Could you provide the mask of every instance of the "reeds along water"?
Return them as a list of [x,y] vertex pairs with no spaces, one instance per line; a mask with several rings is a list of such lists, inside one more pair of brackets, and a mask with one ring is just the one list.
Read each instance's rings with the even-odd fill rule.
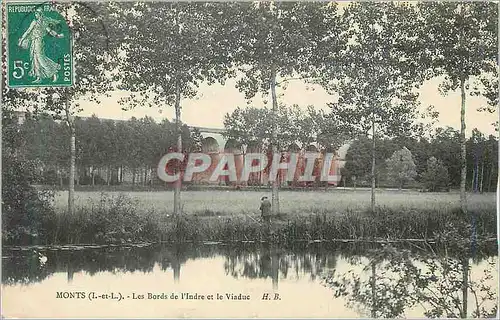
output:
[[187,242],[220,241],[226,242],[261,241],[277,244],[287,244],[300,241],[363,240],[394,240],[423,239],[447,242],[451,236],[453,244],[459,238],[470,244],[473,234],[474,241],[494,237],[496,233],[496,214],[494,210],[485,208],[472,211],[467,215],[463,215],[459,209],[454,210],[395,208],[380,207],[373,213],[368,210],[362,211],[350,211],[304,215],[289,215],[285,213],[271,219],[270,223],[263,222],[257,215],[204,215],[200,216],[187,213],[177,216],[151,209],[147,211],[141,210],[137,202],[122,194],[117,197],[102,196],[100,200],[83,207],[79,207],[73,215],[50,213],[46,207],[43,215],[32,228],[27,236],[6,237],[15,233],[11,230],[2,234],[5,245],[24,245],[35,244],[50,245],[73,244],[115,244],[164,241],[173,242]]

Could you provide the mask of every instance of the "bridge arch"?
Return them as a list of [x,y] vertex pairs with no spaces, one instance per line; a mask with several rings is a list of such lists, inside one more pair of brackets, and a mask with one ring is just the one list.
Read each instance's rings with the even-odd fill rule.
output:
[[207,153],[218,153],[220,152],[220,148],[219,144],[215,138],[208,136],[202,140],[202,152]]

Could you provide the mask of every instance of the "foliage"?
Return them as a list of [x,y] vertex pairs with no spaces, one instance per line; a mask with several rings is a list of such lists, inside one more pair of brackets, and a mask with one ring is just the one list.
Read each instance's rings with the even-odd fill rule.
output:
[[[422,80],[419,76],[417,63],[402,49],[411,45],[414,27],[413,15],[415,11],[411,5],[391,2],[378,3],[362,2],[352,2],[345,8],[342,17],[344,25],[348,25],[347,33],[349,41],[346,50],[342,52],[339,70],[326,67],[320,81],[327,90],[338,94],[338,99],[330,104],[332,121],[343,134],[355,137],[371,133],[372,146],[371,177],[371,209],[375,211],[376,165],[376,148],[375,144],[377,137],[391,137],[409,135],[417,116],[416,110],[418,105],[416,87]],[[329,61],[328,66],[335,65]]]
[[[498,49],[498,6],[490,2],[443,3],[418,3],[419,18],[423,21],[416,51],[420,55],[419,60],[421,65],[429,70],[432,76],[443,75],[444,79],[439,88],[443,94],[460,89],[461,97],[461,120],[460,141],[461,145],[460,160],[460,198],[462,210],[466,211],[467,156],[466,151],[466,99],[467,93],[474,94],[478,91],[477,84],[481,79],[498,78]],[[486,88],[486,97],[490,103],[495,101],[491,96],[491,83],[483,83]],[[476,82],[474,90],[470,84]]]
[[[364,206],[354,209],[345,208],[345,204],[341,202],[325,207],[312,207],[306,205],[309,195],[296,192],[289,192],[290,201],[284,201],[287,206],[283,206],[284,215],[273,220],[273,229],[279,243],[293,243],[297,241],[320,239],[326,241],[335,239],[370,240],[382,240],[419,239],[447,243],[450,251],[455,250],[452,243],[457,243],[458,234],[463,241],[470,243],[471,228],[465,228],[470,222],[468,217],[459,214],[456,205],[449,206],[450,197],[437,204],[434,199],[426,194],[418,193],[420,199],[417,206],[411,206],[412,197],[408,195],[398,195],[399,203],[377,208],[374,215]],[[80,241],[95,242],[94,234],[106,228],[116,228],[107,223],[119,221],[105,216],[119,212],[123,215],[128,215],[131,211],[136,217],[139,225],[143,225],[145,219],[156,231],[142,237],[150,241],[161,238],[176,241],[179,234],[179,241],[240,241],[261,239],[261,227],[257,213],[258,203],[255,192],[248,192],[252,198],[248,200],[237,192],[232,192],[232,201],[228,203],[226,190],[218,193],[198,191],[185,193],[188,198],[196,200],[188,203],[184,208],[186,218],[178,220],[166,209],[171,204],[164,198],[173,198],[164,192],[140,193],[144,197],[106,195],[106,205],[101,205],[101,198],[91,191],[92,199],[82,193],[78,198],[85,199],[82,205],[77,203],[77,214],[62,221],[59,225],[72,225],[71,232],[66,231],[72,241],[77,241],[76,235],[81,234]],[[469,208],[476,215],[475,228],[478,242],[496,236],[496,213],[494,203],[485,207],[482,202],[483,198],[478,198],[478,205]],[[326,203],[331,203],[332,195],[328,193],[322,200]],[[441,234],[442,230],[450,230],[449,236]],[[357,200],[350,200],[351,206],[355,205]],[[113,210],[113,204],[123,204]],[[478,246],[477,252],[487,250]],[[67,241],[65,236],[59,239],[63,242]],[[366,199],[364,194],[356,199]],[[396,194],[392,193],[388,197],[394,198]],[[426,207],[422,203],[432,203]]]
[[449,189],[449,177],[447,168],[444,166],[442,161],[435,158],[436,157],[431,157],[427,162],[427,170],[423,173],[421,178],[424,185],[426,189],[432,192],[436,191],[445,190]]
[[[280,141],[278,134],[294,134],[294,126],[279,127],[279,105],[276,89],[285,82],[296,76],[300,78],[311,77],[318,58],[327,55],[334,56],[345,44],[346,40],[339,32],[342,28],[335,3],[267,2],[250,2],[246,3],[236,3],[228,7],[226,14],[231,13],[237,17],[222,25],[223,30],[228,30],[227,35],[232,56],[239,73],[237,87],[249,100],[259,93],[266,95],[271,94],[272,110],[270,114],[271,134],[270,144],[273,155],[285,146],[278,146]],[[272,183],[272,209],[273,215],[279,213],[279,203],[278,184],[276,180]]]
[[[292,144],[297,144],[304,148],[317,141],[323,148],[334,149],[338,148],[339,139],[330,138],[326,115],[321,111],[315,110],[312,106],[308,106],[306,110],[302,110],[298,105],[288,106],[280,105],[277,110],[277,143],[279,150],[288,150]],[[272,111],[265,107],[262,108],[250,107],[243,108],[238,106],[232,113],[227,113],[224,118],[225,134],[226,137],[247,145],[256,143],[265,148],[269,147],[272,139],[271,127],[272,125]]]
[[[113,121],[105,119],[100,119],[94,115],[88,118],[75,118],[75,125],[77,133],[77,165],[80,169],[80,184],[97,184],[106,183],[110,180],[98,177],[95,173],[98,168],[120,168],[138,171],[144,167],[155,168],[163,155],[174,148],[176,143],[174,124],[165,119],[159,124],[151,118],[133,119],[126,121]],[[26,154],[27,159],[38,162],[38,170],[42,170],[46,178],[39,181],[48,184],[58,183],[56,169],[67,168],[67,161],[69,157],[69,151],[65,144],[68,134],[64,124],[49,117],[39,115],[37,116],[28,116],[20,128],[18,137],[22,139],[23,144],[19,146]],[[200,149],[201,135],[183,124],[182,135],[185,142],[185,152],[192,152]]]
[[52,206],[53,194],[49,191],[39,191],[31,185],[37,180],[36,171],[37,163],[26,158],[19,146],[23,144],[22,136],[18,135],[20,129],[17,124],[17,120],[9,110],[2,110],[2,139],[3,143],[2,158],[2,239],[5,243],[30,244],[44,243],[48,241],[49,223],[54,220],[55,214]]
[[432,71],[431,76],[444,75],[445,79],[441,87],[444,93],[458,89],[462,80],[468,80],[472,77],[494,73],[497,66],[497,42],[498,22],[497,18],[498,8],[494,3],[485,2],[451,3],[424,2],[418,4],[419,18],[422,22],[418,41],[421,51],[417,50],[413,52],[420,54],[420,61],[423,66],[430,67]]
[[81,110],[78,100],[84,99],[98,103],[103,96],[112,88],[112,82],[110,78],[110,71],[112,67],[112,57],[110,43],[106,28],[106,24],[103,18],[107,15],[97,13],[101,9],[98,5],[79,2],[53,4],[57,10],[63,14],[70,28],[72,40],[72,57],[74,61],[74,68],[75,80],[73,86],[58,88],[54,87],[21,89],[19,93],[8,99],[22,102],[21,105],[28,110],[36,113],[49,114],[55,119],[65,121],[69,135],[67,142],[69,146],[69,176],[68,211],[73,212],[76,150],[75,144],[76,138],[74,116]]
[[[213,84],[217,82],[223,84],[231,73],[232,61],[229,57],[233,51],[225,48],[226,34],[217,27],[229,16],[224,16],[220,10],[221,4],[217,3],[185,2],[172,3],[158,2],[125,4],[111,4],[110,8],[115,15],[112,24],[114,32],[120,35],[122,42],[119,47],[118,66],[119,73],[117,77],[120,88],[130,91],[130,95],[120,101],[127,108],[132,108],[138,105],[161,106],[170,105],[175,107],[177,145],[175,149],[181,153],[182,145],[181,112],[181,99],[195,97],[198,88],[201,83]],[[180,197],[181,180],[176,180],[174,195],[174,212],[179,215],[181,211]],[[174,170],[178,171],[182,169],[177,166]]]
[[[75,60],[75,84],[70,88],[50,88],[42,89],[39,95],[41,103],[35,106],[34,112],[49,113],[56,119],[64,119],[71,127],[74,115],[81,110],[77,100],[82,98],[99,104],[101,99],[112,87],[113,83],[110,78],[110,73],[114,62],[112,58],[113,43],[108,32],[109,24],[106,20],[107,14],[101,5],[93,3],[73,2],[75,3],[56,3],[56,9],[63,13],[71,29],[73,40],[73,56]],[[70,16],[69,12],[75,13]]]
[[394,152],[390,158],[386,160],[387,170],[387,174],[389,179],[397,183],[400,189],[404,186],[404,184],[410,181],[413,181],[417,174],[416,170],[416,166],[413,159],[410,151],[405,147],[402,149]]
[[159,236],[159,225],[153,212],[142,213],[137,210],[137,202],[123,194],[116,197],[110,197],[103,193],[98,200],[88,207],[78,208],[73,215],[62,214],[55,220],[51,231],[53,236],[52,240],[54,244],[104,243],[108,244],[125,243],[148,241],[156,241]]
[[121,54],[118,61],[120,87],[129,89],[133,93],[124,100],[125,107],[130,108],[140,105],[158,106],[173,105],[176,99],[176,90],[179,89],[181,98],[190,98],[195,96],[197,88],[204,80],[212,84],[217,81],[224,83],[230,63],[226,55],[230,53],[222,50],[220,42],[224,33],[217,29],[217,20],[225,18],[217,12],[221,5],[216,3],[178,3],[151,2],[127,4],[114,3],[109,6],[114,15],[112,27],[113,33],[122,40],[120,47]]
[[286,82],[288,77],[310,77],[313,70],[313,66],[318,64],[318,59],[324,55],[333,56],[345,46],[346,40],[342,33],[342,26],[335,3],[268,2],[252,3],[236,3],[226,9],[235,15],[234,19],[226,21],[225,30],[229,31],[227,37],[234,49],[234,60],[241,75],[238,80],[237,86],[249,100],[259,93],[269,94],[271,80]]
[[[352,182],[354,175],[359,182],[363,180],[370,181],[370,170],[372,158],[372,140],[365,136],[360,136],[358,139],[352,140],[346,155],[346,160],[345,169],[343,174],[346,178],[348,180]],[[384,174],[385,161],[392,153],[396,151],[402,141],[399,139],[382,139],[378,138],[376,141],[375,153],[376,157],[376,177],[378,181],[385,179]]]
[[270,128],[271,124],[269,115],[270,111],[266,108],[261,108],[249,107],[245,108],[237,107],[231,114],[227,113],[224,117],[225,136],[230,139],[234,139],[241,144],[246,144],[248,145],[255,142],[261,145],[268,141],[270,138]]
[[412,31],[412,21],[413,9],[409,5],[390,3],[351,3],[345,10],[343,17],[345,24],[350,25],[349,33],[350,41],[342,57],[346,60],[341,66],[341,76],[334,70],[324,74],[323,82],[326,88],[339,94],[338,101],[330,104],[334,121],[339,124],[344,131],[354,135],[367,134],[375,124],[376,136],[398,136],[403,134],[402,130],[411,130],[413,122],[416,116],[417,97],[414,85],[419,82],[414,64],[402,49],[408,45],[407,40]]
[[[326,285],[335,290],[335,296],[341,296],[347,298],[347,305],[371,311],[372,317],[393,318],[403,317],[406,311],[418,306],[423,309],[424,317],[437,318],[444,317],[454,318],[471,316],[475,318],[491,317],[495,315],[496,309],[496,293],[491,284],[492,274],[495,264],[494,259],[490,258],[486,262],[483,276],[478,279],[471,279],[471,265],[460,258],[427,252],[414,254],[408,250],[398,249],[387,245],[383,250],[372,254],[370,260],[361,273],[350,270],[343,275],[332,274],[326,277]],[[464,280],[464,271],[467,278],[467,291],[473,294],[475,303],[472,313],[464,314],[463,305],[460,296],[463,292]],[[370,268],[372,272],[368,277],[367,272]]]
[[[439,127],[434,130],[429,139],[425,138],[417,139],[412,138],[380,139],[376,139],[376,173],[378,182],[386,185],[383,166],[385,159],[391,156],[393,152],[405,146],[411,151],[415,162],[418,182],[426,184],[423,176],[427,169],[427,162],[432,156],[440,161],[448,172],[450,188],[458,188],[460,184],[460,139],[459,132],[450,127]],[[498,139],[492,135],[487,138],[480,138],[482,133],[472,130],[475,134],[467,140],[468,155],[467,168],[469,173],[467,183],[470,187],[473,177],[472,171],[477,170],[476,181],[479,191],[492,191],[496,180],[497,172]],[[352,185],[352,177],[357,176],[358,185],[370,179],[371,141],[366,137],[362,136],[351,142],[346,155],[346,162],[343,174],[346,178],[348,183]],[[389,182],[387,186],[398,186]]]

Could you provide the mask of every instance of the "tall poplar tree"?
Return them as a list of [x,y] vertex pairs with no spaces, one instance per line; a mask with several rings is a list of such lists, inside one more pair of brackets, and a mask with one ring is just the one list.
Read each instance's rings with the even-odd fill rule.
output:
[[[160,106],[173,106],[175,110],[175,117],[177,141],[177,151],[182,153],[183,147],[181,135],[181,100],[195,97],[199,85],[203,83],[213,84],[218,81],[222,84],[230,73],[230,65],[229,52],[220,45],[227,35],[217,27],[226,19],[232,18],[224,15],[219,9],[226,5],[221,3],[179,2],[175,3],[159,2],[129,4],[115,4],[113,8],[116,15],[113,31],[119,34],[122,41],[119,54],[121,58],[118,66],[120,87],[133,93],[123,103],[132,108],[139,105]],[[180,198],[181,178],[175,182],[174,199],[174,213],[179,215],[181,206]],[[176,172],[180,171],[179,165]]]
[[[333,55],[343,47],[342,29],[338,15],[336,3],[312,2],[249,2],[234,4],[228,7],[226,12],[231,12],[233,18],[229,26],[225,27],[228,37],[233,44],[233,58],[236,62],[241,76],[237,83],[237,88],[244,93],[247,99],[251,99],[259,93],[271,96],[272,107],[271,140],[272,152],[274,156],[279,152],[278,147],[278,103],[277,88],[292,78],[310,78],[313,74],[313,67],[320,56]],[[272,185],[272,214],[279,214],[278,182],[276,178]]]
[[491,2],[421,2],[418,6],[421,18],[419,38],[421,42],[420,50],[421,54],[421,64],[427,66],[434,76],[445,76],[440,89],[443,94],[454,91],[459,89],[461,98],[460,114],[461,130],[460,128],[461,158],[460,201],[462,211],[467,213],[466,190],[466,175],[467,171],[466,158],[466,98],[468,94],[475,94],[477,90],[477,84],[483,79],[483,88],[490,103],[495,103],[499,92],[492,93],[492,88],[498,88],[497,81],[489,81],[488,74],[496,75],[498,66],[498,4]]
[[375,212],[376,164],[376,141],[381,137],[402,135],[410,131],[417,114],[417,95],[414,89],[419,80],[415,61],[405,53],[404,48],[412,44],[414,9],[408,4],[357,2],[349,4],[344,10],[343,18],[349,27],[349,43],[346,50],[342,53],[342,64],[336,68],[330,68],[331,62],[326,64],[322,81],[326,89],[338,94],[338,100],[330,104],[332,111],[332,118],[341,131],[352,136],[367,135],[371,137],[372,150],[371,173],[371,211]]

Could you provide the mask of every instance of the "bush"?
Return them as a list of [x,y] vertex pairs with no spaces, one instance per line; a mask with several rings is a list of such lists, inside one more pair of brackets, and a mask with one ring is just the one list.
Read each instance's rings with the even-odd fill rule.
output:
[[54,241],[57,243],[72,244],[92,243],[107,244],[111,243],[115,244],[148,241],[157,241],[160,236],[159,228],[160,224],[157,220],[158,216],[155,212],[142,213],[137,207],[137,203],[131,200],[128,196],[121,194],[117,197],[113,198],[102,193],[99,201],[83,208],[77,208],[74,214],[71,216],[65,213],[61,214],[57,219],[55,223],[54,234]]
[[400,190],[406,183],[413,181],[417,174],[416,170],[416,166],[413,159],[411,152],[404,146],[403,149],[395,151],[392,156],[388,159],[386,161],[387,176],[390,181],[398,185]]
[[36,175],[38,162],[32,161],[26,161],[21,148],[25,143],[18,124],[16,115],[8,109],[3,109],[2,116],[2,239],[5,244],[32,244],[47,243],[49,239],[50,224],[54,221],[55,215],[52,205],[53,193],[49,191],[38,191],[32,185],[41,178]]
[[[92,185],[92,177],[88,175],[86,175],[81,177],[80,176],[79,184],[82,185]],[[96,174],[94,176],[94,185],[105,185],[107,184],[106,180],[101,177],[100,175]]]
[[424,185],[427,190],[432,192],[445,190],[449,192],[449,177],[447,168],[443,165],[442,161],[438,160],[432,156],[427,162],[427,167],[426,171],[422,175],[422,181]]
[[30,185],[36,178],[33,174],[35,166],[32,162],[22,160],[11,154],[4,154],[2,161],[2,239],[7,244],[18,244],[23,245],[45,243],[49,242],[50,224],[55,220],[55,213],[52,207],[53,194],[50,190],[39,191]]
[[51,169],[43,172],[41,180],[40,180],[42,184],[51,185],[58,185],[60,184],[60,180],[58,176],[56,171],[52,169]]

